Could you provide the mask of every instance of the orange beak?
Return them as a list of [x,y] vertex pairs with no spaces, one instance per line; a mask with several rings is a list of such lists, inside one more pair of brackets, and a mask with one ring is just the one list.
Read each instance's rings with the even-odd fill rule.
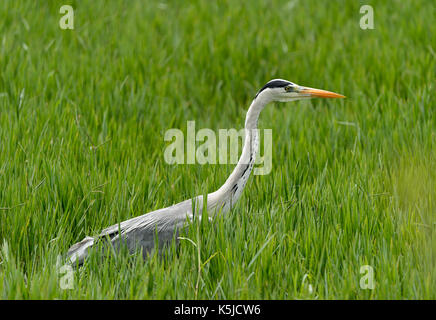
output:
[[300,89],[299,93],[303,94],[307,94],[314,97],[327,98],[344,98],[346,97],[340,94],[324,90],[317,89],[305,87],[302,87],[302,89]]

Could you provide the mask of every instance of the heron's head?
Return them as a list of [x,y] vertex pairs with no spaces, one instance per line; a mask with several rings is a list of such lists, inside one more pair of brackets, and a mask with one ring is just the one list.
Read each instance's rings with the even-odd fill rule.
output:
[[261,97],[269,101],[277,101],[284,102],[303,99],[307,99],[319,97],[320,98],[346,98],[343,95],[328,91],[317,89],[301,86],[286,80],[278,79],[273,79],[260,89],[255,98]]

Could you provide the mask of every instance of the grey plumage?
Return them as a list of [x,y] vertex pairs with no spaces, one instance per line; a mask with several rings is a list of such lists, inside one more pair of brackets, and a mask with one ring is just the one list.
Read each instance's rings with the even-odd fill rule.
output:
[[177,241],[177,236],[180,229],[187,225],[187,220],[193,218],[192,209],[193,202],[196,209],[200,217],[202,209],[199,205],[202,204],[202,195],[194,200],[190,199],[166,208],[163,208],[138,217],[133,218],[111,226],[105,229],[98,235],[94,237],[85,237],[82,241],[77,243],[70,248],[67,253],[72,263],[82,265],[88,254],[88,249],[92,247],[99,241],[108,241],[116,251],[123,245],[132,253],[141,249],[144,256],[154,248],[156,234],[159,238],[158,244],[160,248],[169,243],[175,238]]
[[[142,249],[144,255],[155,247],[155,240],[157,235],[159,249],[171,242],[178,233],[194,215],[201,217],[203,206],[203,196],[197,196],[192,199],[127,220],[104,229],[100,234],[94,237],[86,237],[81,241],[73,245],[68,252],[68,257],[73,264],[82,264],[87,257],[89,249],[100,243],[109,248],[118,249],[124,244],[131,253]],[[335,93],[317,89],[302,87],[288,81],[280,79],[274,79],[267,83],[258,93],[252,102],[247,112],[245,123],[245,138],[243,150],[237,165],[222,187],[213,193],[208,194],[206,207],[210,220],[217,212],[226,213],[236,204],[247,182],[253,168],[259,147],[259,137],[257,127],[258,120],[260,113],[269,102],[276,101],[286,102],[306,98],[318,97],[333,98],[343,98],[344,96]]]

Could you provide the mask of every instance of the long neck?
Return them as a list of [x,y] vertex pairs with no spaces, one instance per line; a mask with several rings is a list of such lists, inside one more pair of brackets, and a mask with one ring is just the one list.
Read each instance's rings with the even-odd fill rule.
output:
[[259,148],[259,136],[257,126],[260,113],[268,102],[268,101],[260,95],[253,100],[247,112],[245,123],[245,136],[243,150],[238,162],[235,168],[221,188],[215,192],[208,195],[208,208],[215,208],[225,213],[233,207],[236,203],[243,191],[253,168]]

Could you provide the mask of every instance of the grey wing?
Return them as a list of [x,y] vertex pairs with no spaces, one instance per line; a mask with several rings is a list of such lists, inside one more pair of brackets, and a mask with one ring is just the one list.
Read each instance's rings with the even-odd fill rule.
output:
[[121,244],[125,244],[131,253],[142,248],[143,256],[154,248],[156,236],[158,240],[159,248],[172,241],[179,229],[183,227],[187,219],[192,219],[192,203],[195,202],[195,207],[198,208],[197,212],[201,213],[202,203],[202,195],[198,197],[181,202],[172,206],[154,211],[122,222],[111,226],[105,229],[98,235],[94,237],[86,237],[81,241],[73,245],[68,251],[67,255],[72,263],[81,265],[88,255],[88,250],[102,240],[109,240],[114,248],[119,248]]
[[179,230],[184,226],[188,219],[192,219],[192,206],[191,199],[178,204],[151,212],[136,218],[130,219],[119,225],[114,225],[102,231],[102,237],[109,234],[113,247],[118,248],[121,244],[126,245],[130,252],[134,252],[142,249],[144,255],[154,248],[156,236],[157,236],[159,248],[161,248],[166,244],[170,243]]

